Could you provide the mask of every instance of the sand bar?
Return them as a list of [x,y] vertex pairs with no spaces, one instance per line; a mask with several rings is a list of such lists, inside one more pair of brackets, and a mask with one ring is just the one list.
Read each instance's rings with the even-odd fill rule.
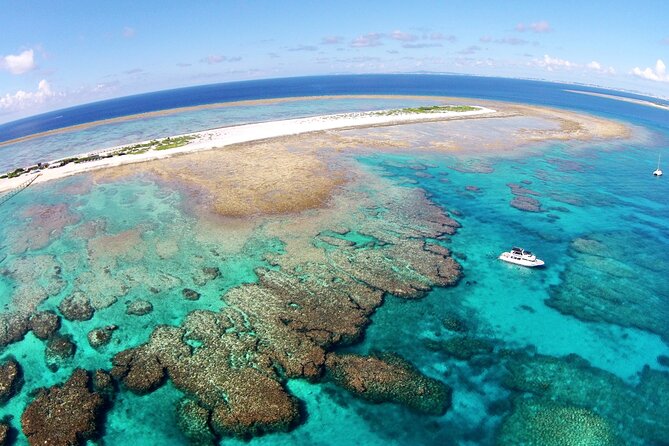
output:
[[[293,135],[323,131],[378,126],[397,125],[411,123],[493,116],[497,111],[489,108],[476,106],[476,110],[421,113],[405,113],[397,110],[385,111],[359,112],[284,120],[224,127],[206,131],[174,136],[175,137],[187,136],[194,137],[192,141],[182,146],[167,150],[149,150],[143,153],[126,155],[100,159],[83,163],[71,163],[60,167],[44,169],[38,172],[33,172],[13,178],[0,179],[0,192],[10,191],[29,181],[39,173],[33,184],[41,183],[88,171],[170,157],[178,154],[189,153],[220,148],[236,144]],[[120,149],[128,145],[106,148],[93,154],[100,155]],[[84,157],[93,153],[78,155]]]
[[654,102],[646,100],[631,98],[622,96],[599,93],[586,91],[577,90],[573,90],[567,89],[566,92],[598,97],[620,101],[625,102],[657,108],[665,110],[669,110],[669,106],[666,105],[659,102]]

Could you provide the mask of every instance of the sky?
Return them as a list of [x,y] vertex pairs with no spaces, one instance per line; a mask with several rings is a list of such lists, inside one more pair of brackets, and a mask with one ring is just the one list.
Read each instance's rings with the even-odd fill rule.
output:
[[0,0],[0,123],[42,112],[113,97],[186,86],[253,79],[325,74],[423,72],[467,74],[538,79],[589,84],[634,91],[665,98],[669,98],[669,0],[583,0],[448,1],[282,0],[232,1],[124,0],[104,1]]

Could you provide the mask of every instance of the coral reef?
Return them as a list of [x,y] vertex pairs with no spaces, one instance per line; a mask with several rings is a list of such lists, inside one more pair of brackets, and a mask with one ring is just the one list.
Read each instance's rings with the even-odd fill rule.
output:
[[75,291],[74,293],[62,300],[58,308],[63,316],[68,320],[75,321],[80,321],[89,320],[92,318],[95,311],[88,297],[81,292]]
[[185,299],[190,300],[198,300],[201,296],[201,294],[196,291],[189,288],[184,288],[182,291],[182,295]]
[[326,377],[355,395],[373,402],[392,402],[402,404],[418,412],[435,415],[443,415],[451,405],[451,388],[439,381],[422,375],[413,365],[396,355],[388,354],[377,356],[361,356],[350,354],[341,354],[329,353],[326,360]]
[[95,437],[98,428],[97,424],[104,402],[104,398],[91,389],[91,381],[87,372],[81,369],[76,369],[68,380],[62,385],[40,390],[35,398],[27,407],[21,417],[23,431],[31,445],[76,445]]
[[[400,188],[386,188],[384,182],[365,181],[365,194],[353,193],[343,194],[333,208],[300,216],[291,216],[289,227],[279,220],[264,225],[265,236],[285,240],[285,254],[267,255],[272,268],[256,268],[257,282],[232,288],[223,297],[225,305],[220,312],[192,311],[178,327],[162,326],[155,328],[147,343],[119,353],[114,357],[112,373],[126,388],[138,393],[151,392],[169,378],[189,399],[179,406],[180,424],[188,435],[206,443],[212,434],[219,436],[231,435],[244,437],[265,432],[287,430],[301,420],[298,403],[284,388],[284,379],[293,378],[320,379],[326,367],[327,352],[336,346],[352,343],[359,339],[373,312],[382,302],[384,292],[406,298],[419,298],[435,286],[448,286],[459,280],[460,268],[443,246],[431,240],[454,232],[459,225],[426,199],[422,191]],[[399,358],[370,358],[373,364],[385,367],[375,376],[370,368],[361,367],[369,380],[371,398],[399,402],[426,413],[443,413],[450,404],[450,390],[440,382],[428,379]],[[348,369],[348,356],[337,363],[335,354],[330,360],[334,374]],[[325,234],[333,239],[352,243],[322,243]]]
[[20,217],[24,218],[26,222],[21,231],[12,231],[12,238],[10,241],[11,251],[14,253],[22,253],[28,250],[38,250],[44,248],[53,240],[61,235],[65,227],[79,223],[79,218],[76,214],[71,213],[67,204],[61,203],[52,205],[36,204],[26,208],[20,213]]
[[54,371],[58,370],[60,366],[68,362],[74,355],[76,351],[76,346],[73,342],[71,336],[67,335],[56,334],[48,339],[45,352],[45,361],[48,368]]
[[31,328],[30,318],[36,312],[39,305],[48,298],[59,294],[66,285],[62,278],[61,269],[54,257],[49,255],[38,255],[36,256],[23,256],[13,260],[9,267],[2,270],[2,274],[13,280],[16,284],[12,293],[10,307],[12,311],[0,313],[0,347],[20,341]]
[[4,347],[12,343],[17,342],[23,339],[25,335],[30,329],[29,315],[25,314],[22,314],[14,312],[9,312],[0,314],[0,346]]
[[596,446],[622,446],[623,442],[616,437],[610,424],[607,420],[589,410],[578,407],[560,405],[553,402],[539,400],[535,398],[530,399],[516,398],[513,413],[506,418],[499,434],[497,444],[501,446],[513,446],[517,445],[536,446],[577,446],[581,445]]
[[564,406],[582,408],[605,420],[615,438],[624,439],[626,445],[660,444],[669,437],[669,426],[666,422],[666,413],[669,413],[669,400],[663,396],[669,394],[669,373],[653,370],[647,367],[641,373],[639,383],[635,386],[629,385],[615,375],[591,366],[586,360],[574,355],[562,358],[538,355],[531,356],[523,352],[510,352],[505,358],[505,366],[508,372],[504,381],[505,386],[518,392],[534,394],[543,401],[551,401]]
[[221,273],[219,267],[203,267],[203,268],[196,270],[196,272],[193,276],[193,282],[198,286],[203,286],[210,281],[215,279],[219,277]]
[[156,329],[148,343],[135,349],[123,351],[114,357],[112,374],[123,381],[126,387],[137,392],[147,392],[158,386],[167,372],[176,387],[192,397],[196,403],[210,414],[212,428],[217,434],[241,436],[254,435],[269,431],[286,430],[300,418],[297,401],[287,393],[273,371],[272,363],[263,353],[256,351],[257,340],[247,332],[239,313],[226,309],[220,313],[197,311],[190,313],[181,328],[163,326]]
[[662,250],[630,249],[630,246],[645,246],[654,245],[649,241],[650,234],[643,234],[642,239],[631,231],[623,233],[602,233],[592,234],[573,240],[570,246],[569,255],[573,258],[561,275],[561,283],[550,288],[550,298],[545,302],[560,311],[586,321],[602,321],[624,326],[640,328],[660,335],[665,341],[669,341],[669,307],[667,299],[669,295],[669,284],[665,281],[650,281],[645,278],[669,269],[669,254]]
[[148,301],[140,299],[131,301],[127,304],[126,314],[130,315],[141,316],[151,313],[153,310],[153,305]]
[[89,343],[92,347],[96,349],[108,344],[111,340],[113,332],[113,329],[109,326],[106,327],[94,329],[88,332],[87,337]]
[[53,311],[41,311],[33,314],[30,318],[30,328],[35,336],[40,339],[45,340],[47,339],[56,333],[60,327],[60,318]]
[[18,392],[23,382],[22,370],[19,363],[14,358],[9,358],[0,365],[0,404],[4,404]]
[[0,446],[4,446],[4,445],[8,444],[10,432],[10,425],[4,422],[0,422]]
[[450,314],[446,314],[442,320],[443,325],[447,330],[458,333],[464,333],[468,331],[468,326],[466,321],[461,318],[456,314],[452,313],[448,313]]
[[527,196],[515,196],[510,203],[511,206],[518,209],[522,211],[531,212],[542,212],[543,210],[539,201],[531,197]]
[[177,421],[181,430],[193,446],[209,446],[214,445],[216,439],[209,426],[210,416],[210,412],[191,399],[183,399],[177,406]]
[[430,340],[426,341],[426,347],[433,351],[438,351],[461,360],[468,360],[475,356],[485,354],[490,354],[493,350],[493,345],[489,342],[482,339],[466,336],[454,336],[444,340]]

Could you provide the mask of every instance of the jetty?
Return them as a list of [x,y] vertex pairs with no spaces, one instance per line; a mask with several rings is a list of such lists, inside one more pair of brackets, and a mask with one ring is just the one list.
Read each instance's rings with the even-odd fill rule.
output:
[[29,187],[42,173],[37,173],[36,175],[22,183],[16,187],[10,190],[6,193],[0,197],[0,206],[8,201],[22,191]]

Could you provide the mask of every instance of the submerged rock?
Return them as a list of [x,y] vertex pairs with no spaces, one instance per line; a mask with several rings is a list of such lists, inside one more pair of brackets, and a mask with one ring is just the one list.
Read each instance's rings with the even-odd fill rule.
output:
[[445,340],[431,340],[426,343],[427,348],[434,351],[440,351],[461,360],[468,360],[477,355],[488,354],[493,351],[493,345],[489,342],[482,339],[465,336],[455,336]]
[[158,356],[146,351],[149,348],[143,347],[126,350],[119,353],[113,357],[112,362],[113,367],[111,373],[117,379],[122,380],[126,388],[138,394],[145,394],[151,392],[161,385],[165,376],[165,368],[159,361]]
[[0,347],[4,347],[12,343],[22,340],[30,328],[29,316],[25,314],[13,312],[5,313],[0,314]]
[[571,258],[561,276],[561,284],[549,287],[550,298],[546,300],[546,304],[565,314],[571,315],[585,321],[606,322],[628,327],[633,327],[652,332],[661,336],[665,342],[669,342],[669,307],[666,296],[669,296],[669,283],[665,280],[661,280],[669,269],[669,253],[664,250],[647,250],[646,246],[661,246],[660,240],[654,241],[650,234],[637,235],[633,232],[609,232],[592,234],[575,239],[571,242],[569,254]]
[[4,422],[0,422],[0,446],[3,446],[9,444],[10,428],[11,430],[10,425]]
[[79,321],[90,320],[93,316],[95,310],[91,303],[89,298],[81,292],[76,291],[62,301],[58,308],[65,318],[72,321]]
[[35,336],[40,339],[45,340],[52,336],[60,327],[60,318],[53,311],[39,311],[41,312],[34,313],[30,319],[30,328]]
[[106,401],[112,401],[115,395],[116,390],[115,388],[113,379],[110,373],[104,370],[96,370],[92,376],[92,389],[99,394],[104,397]]
[[535,398],[529,399],[516,398],[514,405],[514,412],[504,421],[499,434],[497,444],[501,446],[531,445],[542,446],[586,445],[591,446],[623,446],[622,442],[617,438],[611,425],[607,420],[589,410],[580,407],[560,405],[550,401],[541,401]]
[[11,358],[4,361],[0,366],[0,404],[4,404],[15,395],[17,394],[23,383],[23,376],[20,364],[15,359]]
[[69,379],[62,385],[40,390],[35,398],[27,407],[21,417],[21,422],[23,431],[31,445],[77,445],[95,437],[98,428],[97,424],[104,401],[102,397],[89,389],[90,381],[88,373],[81,369],[76,369]]
[[182,295],[185,299],[190,300],[198,300],[201,296],[202,295],[198,292],[189,288],[184,288],[182,291]]
[[666,415],[669,411],[669,399],[662,397],[669,394],[669,373],[658,371],[645,367],[640,375],[639,384],[632,386],[609,372],[593,367],[585,360],[575,355],[559,358],[540,355],[531,356],[525,353],[515,352],[508,355],[505,359],[505,366],[508,371],[503,383],[507,388],[523,393],[531,393],[544,400],[550,400],[560,405],[577,407],[587,410],[606,420],[610,426],[616,438],[625,439],[625,445],[662,444],[669,436],[669,425],[666,421]]
[[443,415],[451,405],[451,388],[439,381],[425,376],[418,371],[413,365],[396,355],[371,356],[367,357],[349,354],[341,354],[329,353],[326,361],[327,377],[338,385],[343,387],[357,396],[376,403],[387,402],[402,404],[416,411],[434,415]]
[[111,330],[107,327],[99,328],[89,331],[87,336],[89,344],[94,348],[99,348],[107,344],[111,341],[113,330]]
[[447,330],[459,333],[463,333],[469,330],[466,322],[459,317],[458,315],[454,314],[446,314],[442,320],[442,324]]
[[[184,324],[188,329],[179,329],[165,326],[157,328],[152,335],[150,342],[140,347],[119,353],[113,359],[112,374],[131,390],[142,392],[157,387],[167,372],[176,387],[191,397],[198,405],[211,413],[211,428],[219,435],[246,437],[263,433],[287,430],[299,420],[299,411],[297,400],[288,394],[279,380],[266,373],[273,369],[268,357],[256,351],[256,342],[253,338],[226,331],[229,326],[230,318],[205,311],[195,311],[188,316]],[[234,317],[234,309],[229,316]],[[196,349],[189,344],[196,344]]]
[[151,313],[153,310],[153,306],[151,302],[144,300],[138,299],[133,301],[132,301],[127,305],[126,314],[130,315],[141,316]]
[[203,286],[210,281],[215,279],[219,277],[221,273],[219,267],[204,267],[199,270],[193,276],[193,282],[198,286]]
[[519,195],[514,197],[510,204],[513,207],[518,209],[522,211],[531,212],[542,212],[541,203],[537,200],[528,196]]
[[210,428],[210,411],[198,404],[197,402],[190,399],[182,399],[177,406],[177,422],[179,427],[186,437],[190,440],[190,444],[194,446],[209,446],[214,445],[216,439]]
[[76,346],[69,335],[63,335],[57,334],[48,339],[45,354],[45,360],[47,367],[53,371],[57,370],[65,363],[74,356],[76,350]]

